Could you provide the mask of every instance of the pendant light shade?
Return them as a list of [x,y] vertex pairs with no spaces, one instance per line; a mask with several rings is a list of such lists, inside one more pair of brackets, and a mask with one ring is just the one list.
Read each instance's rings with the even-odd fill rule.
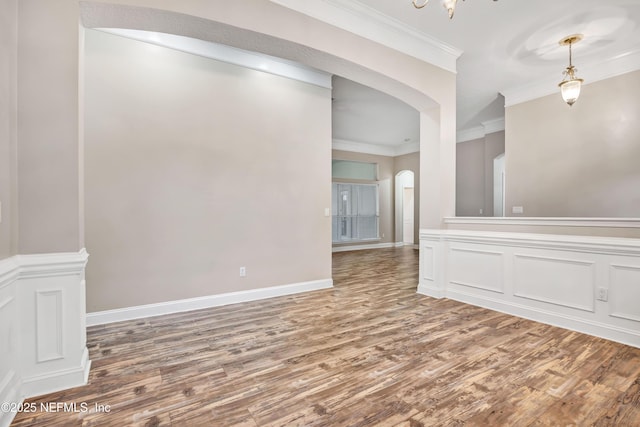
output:
[[583,80],[574,78],[574,79],[564,81],[559,84],[561,90],[561,94],[565,102],[570,106],[574,104],[577,100],[580,94],[582,84]]
[[576,77],[577,70],[572,63],[572,45],[582,40],[583,36],[582,34],[576,34],[564,38],[559,42],[561,46],[569,45],[569,65],[563,73],[564,77],[563,81],[558,84],[561,90],[561,94],[565,102],[571,107],[577,100],[580,94],[582,84],[584,80]]

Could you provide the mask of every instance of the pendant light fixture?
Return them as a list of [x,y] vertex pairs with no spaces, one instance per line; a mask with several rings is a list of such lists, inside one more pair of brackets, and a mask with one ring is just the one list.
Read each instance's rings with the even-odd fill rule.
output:
[[[458,0],[442,0],[443,7],[447,10],[449,16],[449,20],[453,18],[457,1]],[[425,7],[429,0],[425,0],[421,3],[420,0],[413,0],[413,4],[415,8],[421,9],[421,8]],[[492,0],[495,1],[499,1],[497,0]]]
[[576,77],[577,70],[572,63],[572,45],[582,40],[583,36],[582,34],[576,34],[565,37],[558,43],[563,46],[569,45],[569,65],[563,73],[564,77],[563,81],[559,83],[559,85],[563,99],[571,107],[577,100],[580,94],[582,84],[584,80]]

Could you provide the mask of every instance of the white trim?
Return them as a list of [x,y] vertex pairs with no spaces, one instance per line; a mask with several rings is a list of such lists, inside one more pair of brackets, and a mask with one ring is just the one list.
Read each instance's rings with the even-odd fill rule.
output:
[[87,348],[85,347],[81,357],[79,365],[76,367],[47,372],[43,374],[33,376],[23,379],[22,390],[22,395],[28,398],[59,391],[85,384],[87,383],[91,365]]
[[[629,73],[640,69],[640,51],[631,52],[602,62],[594,63],[580,64],[580,77],[585,80],[585,85]],[[558,77],[549,77],[544,79],[532,82],[526,85],[512,88],[506,88],[500,92],[505,98],[505,108],[546,96],[557,94],[560,98],[560,93],[558,88],[558,84],[561,79]]]
[[324,289],[333,287],[333,279],[325,279],[285,285],[214,295],[165,302],[89,313],[86,319],[87,326],[92,326],[116,322],[169,314],[252,301]]
[[417,293],[423,295],[438,299],[444,298],[445,296],[444,291],[441,289],[433,287],[427,285],[419,284],[417,288]]
[[579,227],[596,227],[619,228],[640,228],[640,218],[604,218],[556,217],[444,217],[444,224],[474,224],[497,225],[515,225],[538,226],[556,226]]
[[391,242],[389,243],[366,244],[358,245],[343,245],[333,246],[332,252],[342,252],[360,250],[379,249],[404,247],[404,242]]
[[475,127],[461,130],[457,131],[457,135],[456,142],[460,143],[480,139],[486,135],[483,126],[477,126]]
[[485,121],[479,126],[474,127],[457,131],[457,135],[456,142],[459,143],[470,141],[483,138],[487,135],[493,133],[499,132],[505,130],[505,118],[501,117],[493,120]]
[[456,230],[433,230],[421,229],[420,234],[420,239],[433,239],[436,234],[438,239],[450,242],[477,243],[506,246],[524,247],[563,250],[604,254],[611,254],[633,256],[640,256],[640,239],[615,237],[606,237],[528,233]]
[[48,277],[78,273],[84,270],[88,259],[88,254],[85,248],[76,253],[61,253],[41,254],[17,255],[13,257],[19,266],[19,278],[25,278]]
[[94,28],[96,30],[188,53],[283,77],[311,84],[328,89],[332,88],[331,74],[284,59],[194,38],[165,33],[138,30],[114,28]]
[[362,2],[354,0],[331,0],[311,1],[289,0],[269,0],[273,2],[350,32],[444,69],[456,73],[456,61],[462,55],[463,51],[445,43],[398,20],[385,15]]
[[505,130],[505,117],[501,117],[492,120],[484,121],[482,123],[483,128],[486,134],[484,135],[499,132]]
[[421,151],[419,142],[409,143],[394,146],[373,144],[339,139],[332,139],[332,149],[336,150],[361,153],[391,157],[394,157]]

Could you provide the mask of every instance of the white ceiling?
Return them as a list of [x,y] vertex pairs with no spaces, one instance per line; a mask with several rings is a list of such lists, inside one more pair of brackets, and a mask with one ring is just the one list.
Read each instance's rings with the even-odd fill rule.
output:
[[[414,40],[407,43],[406,51],[410,50],[409,44],[423,39],[443,42],[444,49],[453,52],[457,49],[463,52],[457,61],[457,127],[460,134],[477,134],[477,130],[503,120],[505,100],[508,105],[558,92],[558,103],[562,101],[556,84],[562,80],[562,72],[568,64],[568,49],[557,44],[561,38],[574,33],[584,34],[584,40],[573,47],[573,56],[579,77],[585,78],[585,84],[640,68],[640,0],[501,0],[496,2],[489,0],[458,1],[454,20],[449,20],[438,0],[432,0],[422,9],[413,8],[410,0],[368,0],[364,2],[353,0],[305,0],[306,5],[313,3],[329,5],[336,11],[342,10],[351,15],[351,23],[338,23],[351,31],[365,35],[372,32],[362,24],[366,18],[377,25],[405,29]],[[334,97],[338,108],[334,112],[334,139],[373,144],[397,146],[404,143],[404,138],[416,138],[417,119],[401,119],[407,107],[378,93],[366,95],[363,89],[351,83],[335,79]],[[323,15],[312,10],[293,6],[299,10],[323,20]],[[391,121],[393,130],[380,131],[380,126]],[[275,1],[292,8],[286,1]],[[432,47],[425,42],[425,50]]]

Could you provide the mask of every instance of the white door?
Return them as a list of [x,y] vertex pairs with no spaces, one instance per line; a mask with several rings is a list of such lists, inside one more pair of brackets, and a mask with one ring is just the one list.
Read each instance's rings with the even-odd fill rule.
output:
[[403,242],[405,244],[414,244],[414,188],[410,187],[403,187]]

